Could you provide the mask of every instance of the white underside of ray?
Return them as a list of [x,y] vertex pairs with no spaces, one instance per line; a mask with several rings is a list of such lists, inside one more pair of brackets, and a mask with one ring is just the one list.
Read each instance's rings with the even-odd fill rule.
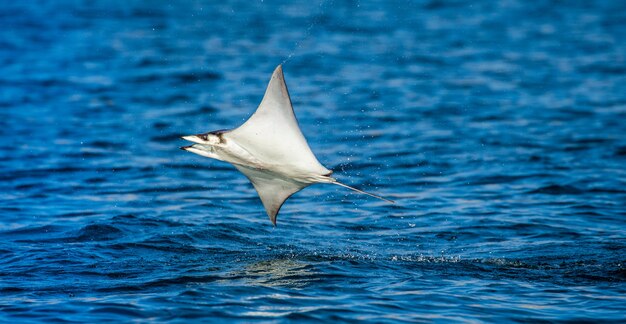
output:
[[321,165],[310,148],[300,129],[296,118],[294,114],[290,98],[281,67],[279,65],[274,71],[262,101],[254,114],[242,125],[223,135],[228,139],[234,140],[237,144],[259,160],[287,170],[302,173],[322,175],[332,172]]
[[239,165],[234,166],[247,177],[254,186],[271,221],[275,225],[278,212],[286,200],[292,195],[310,185],[310,183],[305,183],[294,181],[288,178],[284,178],[271,173],[271,172],[264,171]]

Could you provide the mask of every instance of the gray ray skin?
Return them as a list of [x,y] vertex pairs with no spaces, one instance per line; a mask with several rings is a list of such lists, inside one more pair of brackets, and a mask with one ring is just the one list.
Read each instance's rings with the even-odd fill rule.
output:
[[231,163],[250,180],[257,192],[273,225],[275,226],[277,215],[285,200],[295,193],[314,183],[329,183],[348,188],[357,192],[393,203],[393,201],[343,184],[331,177],[332,172],[321,165],[310,148],[300,129],[294,113],[282,70],[280,64],[273,73],[261,103],[254,114],[238,128],[181,137],[196,144],[180,148],[187,151],[203,156]]

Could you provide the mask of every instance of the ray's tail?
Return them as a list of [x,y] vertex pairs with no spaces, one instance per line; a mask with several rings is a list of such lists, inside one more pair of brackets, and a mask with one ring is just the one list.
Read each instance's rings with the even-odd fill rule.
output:
[[329,178],[333,180],[331,180],[326,183],[329,183],[334,184],[342,187],[347,188],[356,192],[370,196],[390,203],[395,204],[395,201],[382,197],[378,195],[361,190],[347,185],[340,182],[333,178]]

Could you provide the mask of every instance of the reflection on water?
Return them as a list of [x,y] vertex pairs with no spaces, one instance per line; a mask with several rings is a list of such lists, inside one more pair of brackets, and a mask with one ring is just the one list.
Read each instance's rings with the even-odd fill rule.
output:
[[314,266],[292,258],[277,258],[279,259],[266,260],[248,264],[239,271],[235,272],[236,275],[241,276],[251,285],[255,285],[271,287],[282,287],[296,289],[302,289],[319,280],[318,275],[319,275]]

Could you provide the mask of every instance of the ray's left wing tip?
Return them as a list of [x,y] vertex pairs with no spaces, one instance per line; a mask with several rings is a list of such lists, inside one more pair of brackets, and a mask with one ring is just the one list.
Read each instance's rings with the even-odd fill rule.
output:
[[283,78],[283,75],[282,64],[279,64],[275,69],[272,75],[272,77],[276,77]]

